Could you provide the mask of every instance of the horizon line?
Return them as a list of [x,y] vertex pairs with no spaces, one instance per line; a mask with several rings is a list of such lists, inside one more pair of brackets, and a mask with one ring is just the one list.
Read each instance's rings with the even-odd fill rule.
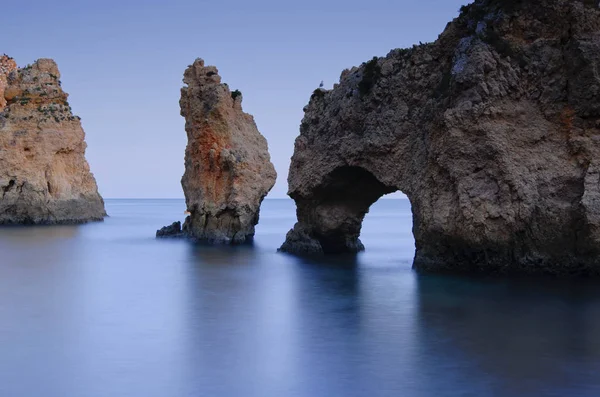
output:
[[[185,200],[185,197],[176,198],[170,197],[172,198],[156,197],[103,197],[104,200]],[[294,200],[289,197],[273,197],[271,198],[265,198],[264,200]],[[382,197],[376,201],[383,200],[407,200],[407,197],[387,198]]]

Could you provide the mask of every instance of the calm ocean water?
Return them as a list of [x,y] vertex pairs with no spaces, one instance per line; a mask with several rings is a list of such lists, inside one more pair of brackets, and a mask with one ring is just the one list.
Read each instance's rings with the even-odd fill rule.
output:
[[295,207],[291,200],[265,200],[254,247],[205,247],[182,241],[154,239],[156,229],[184,216],[184,200],[107,200],[108,217],[105,222],[78,226],[0,229],[0,396],[88,397],[135,396],[600,396],[600,287],[593,283],[540,280],[491,280],[419,275],[410,270],[414,249],[409,202],[405,200],[380,200],[366,217],[362,239],[368,251],[357,256],[308,261],[275,252],[294,222]]

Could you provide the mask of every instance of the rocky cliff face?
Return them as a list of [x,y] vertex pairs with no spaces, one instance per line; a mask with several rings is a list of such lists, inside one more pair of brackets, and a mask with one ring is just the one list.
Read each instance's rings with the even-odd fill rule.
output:
[[552,0],[479,0],[464,8],[434,43],[398,50],[342,73],[339,83],[330,91],[316,90],[306,108],[289,173],[289,194],[297,203],[298,224],[288,234],[281,250],[296,253],[356,252],[363,248],[359,238],[361,223],[371,204],[383,195],[400,189],[411,199],[416,247],[414,267],[421,270],[538,273],[600,273],[600,26],[600,14],[596,1]]
[[222,84],[218,71],[214,66],[205,66],[204,61],[198,58],[185,72],[183,81],[187,86],[181,89],[181,115],[185,117],[188,142],[185,154],[185,172],[182,179],[182,184],[189,214],[181,231],[176,223],[157,232],[157,236],[181,235],[213,243],[242,243],[254,237],[254,227],[258,223],[260,204],[275,183],[276,173],[271,161],[266,140],[259,132],[252,116],[242,111],[242,97],[239,91],[231,92],[226,84]]
[[11,58],[4,56],[0,58],[0,224],[36,224],[77,223],[101,219],[105,216],[104,203],[98,192],[95,180],[84,157],[86,145],[80,119],[72,114],[65,92],[61,89],[57,65],[51,59],[40,59],[32,65],[19,69]]
[[9,85],[7,79],[9,74],[17,69],[17,65],[14,59],[5,54],[0,57],[0,110],[6,106],[7,102],[4,96],[5,89]]

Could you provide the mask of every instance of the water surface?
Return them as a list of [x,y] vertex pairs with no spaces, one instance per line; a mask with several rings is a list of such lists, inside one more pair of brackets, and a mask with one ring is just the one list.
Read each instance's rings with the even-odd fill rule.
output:
[[121,396],[596,396],[600,395],[600,295],[597,283],[519,280],[492,280],[416,275],[411,269],[414,245],[408,200],[380,200],[366,217],[362,239],[368,251],[357,256],[307,260],[275,252],[294,221],[295,208],[290,200],[265,200],[254,247],[208,247],[175,240],[154,240],[154,230],[184,216],[183,200],[106,200],[110,217],[103,223],[73,226],[0,229],[0,396],[90,397]]

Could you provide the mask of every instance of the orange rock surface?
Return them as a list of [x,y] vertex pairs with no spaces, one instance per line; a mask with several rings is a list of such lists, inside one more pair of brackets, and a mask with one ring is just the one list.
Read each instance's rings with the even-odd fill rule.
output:
[[4,96],[6,87],[8,86],[7,80],[7,76],[13,71],[17,69],[17,65],[14,59],[4,54],[4,55],[0,57],[0,111],[5,107],[7,102]]
[[181,89],[181,115],[185,117],[188,142],[185,154],[185,172],[181,181],[189,214],[183,226],[182,234],[200,240],[216,243],[242,243],[252,238],[259,216],[260,203],[276,182],[276,172],[271,162],[266,139],[259,132],[252,116],[242,111],[242,97],[239,91],[231,92],[227,85],[222,83],[217,69],[213,66],[205,66],[204,61],[198,58],[185,72],[183,81],[187,86]]
[[85,157],[86,144],[79,117],[73,115],[67,99],[68,95],[61,88],[59,71],[55,62],[50,59],[41,59],[19,70],[11,58],[4,56],[0,60],[0,224],[32,224],[77,223],[101,219],[105,216],[104,203],[98,192],[97,186]]

